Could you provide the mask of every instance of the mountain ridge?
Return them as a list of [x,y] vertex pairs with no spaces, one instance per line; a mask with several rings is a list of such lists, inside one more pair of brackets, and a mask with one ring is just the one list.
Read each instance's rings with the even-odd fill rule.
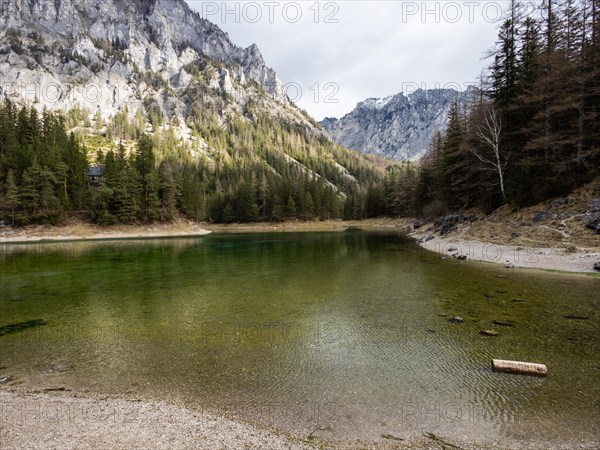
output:
[[433,134],[437,131],[443,132],[447,124],[447,115],[451,105],[455,102],[465,105],[477,90],[473,87],[461,92],[453,89],[434,89],[424,90],[420,89],[408,94],[400,93],[382,98],[369,98],[359,102],[353,110],[340,118],[325,118],[321,123],[329,136],[340,145],[359,151],[398,160],[419,160],[427,153]]
[[262,110],[273,111],[313,127],[289,100],[275,71],[267,66],[256,44],[246,48],[236,47],[219,27],[202,18],[182,0],[160,0],[128,2],[121,0],[9,0],[3,2],[0,11],[0,33],[7,45],[0,49],[0,69],[3,79],[0,95],[8,95],[16,102],[26,102],[40,109],[67,110],[77,107],[100,111],[104,118],[126,109],[132,112],[140,109],[148,113],[152,102],[170,119],[177,116],[183,124],[184,134],[190,134],[185,128],[186,119],[193,111],[188,92],[200,71],[203,84],[213,91],[209,96],[231,97],[220,113],[225,116],[227,107],[237,105],[238,112],[245,107],[251,98],[269,104]]
[[[251,78],[261,83],[271,93],[283,99],[281,84],[274,70],[266,66],[258,47],[254,44],[244,49],[233,44],[228,35],[216,25],[201,17],[189,7],[184,0],[161,0],[139,1],[109,0],[101,2],[86,0],[10,0],[3,4],[0,14],[0,21],[7,27],[17,26],[22,27],[26,24],[38,25],[50,31],[75,38],[86,35],[93,39],[104,39],[128,49],[135,40],[148,44],[153,44],[160,49],[173,50],[178,46],[189,46],[201,55],[226,63],[236,63],[244,67]],[[159,63],[151,53],[145,55],[151,65]],[[143,31],[136,18],[142,16]],[[152,66],[148,69],[158,69]],[[148,47],[149,52],[153,49]]]

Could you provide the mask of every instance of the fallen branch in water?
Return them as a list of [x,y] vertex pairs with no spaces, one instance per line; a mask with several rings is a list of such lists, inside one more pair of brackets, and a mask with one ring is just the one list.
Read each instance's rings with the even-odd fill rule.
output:
[[451,447],[456,449],[463,450],[462,447],[457,446],[453,444],[449,443],[438,437],[434,434],[430,432],[426,432],[428,433],[424,433],[424,436],[432,440],[440,443],[443,445]]
[[403,441],[405,440],[402,438],[397,437],[390,434],[384,434],[380,436],[382,437],[382,438],[390,440]]

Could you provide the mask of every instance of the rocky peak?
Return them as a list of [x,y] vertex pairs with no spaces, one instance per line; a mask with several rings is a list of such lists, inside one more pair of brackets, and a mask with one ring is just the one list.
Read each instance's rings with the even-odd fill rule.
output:
[[[175,61],[184,49],[189,47],[198,54],[229,65],[241,66],[245,76],[258,82],[271,94],[284,101],[282,85],[274,71],[267,67],[256,45],[243,49],[232,44],[228,36],[217,26],[202,18],[190,9],[184,0],[4,0],[0,14],[0,25],[7,28],[36,29],[61,35],[65,38],[78,39],[86,37],[92,40],[105,40],[123,49],[147,49],[147,53],[158,53],[173,74],[182,66]],[[140,67],[157,71],[157,67],[151,67],[152,56],[145,54],[132,60]]]
[[453,102],[465,103],[472,95],[472,89],[462,92],[451,89],[441,89],[423,90],[419,89],[409,94],[400,93],[380,99],[370,98],[358,103],[355,109],[340,119],[328,118],[322,121],[322,125],[332,139],[339,144],[355,150],[401,160],[419,160],[425,155],[436,130],[444,131],[447,124],[447,115]]

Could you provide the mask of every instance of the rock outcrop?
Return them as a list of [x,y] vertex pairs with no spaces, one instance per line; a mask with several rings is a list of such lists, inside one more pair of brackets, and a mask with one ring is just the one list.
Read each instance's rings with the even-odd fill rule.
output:
[[294,120],[309,122],[285,97],[281,82],[274,71],[266,65],[256,44],[244,49],[234,45],[226,33],[191,10],[184,0],[3,0],[0,4],[0,73],[2,77],[0,95],[41,108],[69,110],[74,107],[100,111],[104,117],[126,109],[132,112],[142,108],[146,113],[157,105],[169,119],[176,116],[184,120],[191,111],[192,96],[200,93],[188,91],[201,71],[206,96],[227,98],[242,108],[263,94],[263,101],[278,105],[267,109],[293,116]]

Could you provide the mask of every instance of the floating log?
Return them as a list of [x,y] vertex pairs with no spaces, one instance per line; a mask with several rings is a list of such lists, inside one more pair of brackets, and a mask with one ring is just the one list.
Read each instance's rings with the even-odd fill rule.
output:
[[515,374],[528,375],[542,377],[547,377],[547,367],[543,364],[515,361],[492,359],[492,367],[494,372],[502,372]]

